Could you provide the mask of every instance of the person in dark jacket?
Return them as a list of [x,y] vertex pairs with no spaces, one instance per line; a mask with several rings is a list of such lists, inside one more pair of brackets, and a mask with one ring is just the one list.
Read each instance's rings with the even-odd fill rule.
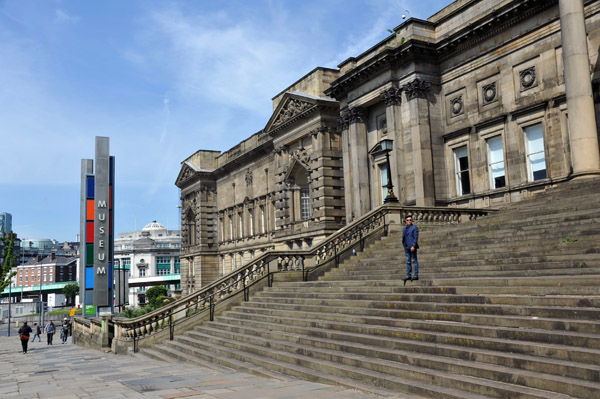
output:
[[27,321],[24,321],[22,326],[20,327],[18,331],[20,338],[21,343],[22,345],[23,353],[26,354],[27,352],[28,344],[30,336],[32,332],[32,331],[31,327],[27,324]]
[[51,319],[45,327],[45,332],[47,335],[47,345],[52,345],[53,336],[56,330],[56,328],[52,320],[51,322]]
[[33,337],[31,342],[34,342],[36,337],[38,337],[38,341],[41,342],[41,331],[42,333],[40,326],[36,323],[35,322],[33,328],[35,331],[34,337]]
[[404,247],[407,265],[407,271],[406,278],[403,280],[405,285],[408,280],[419,280],[418,274],[419,272],[419,268],[417,255],[417,251],[419,247],[418,240],[419,231],[417,226],[413,225],[413,219],[411,215],[406,217],[406,226],[403,228],[402,243]]

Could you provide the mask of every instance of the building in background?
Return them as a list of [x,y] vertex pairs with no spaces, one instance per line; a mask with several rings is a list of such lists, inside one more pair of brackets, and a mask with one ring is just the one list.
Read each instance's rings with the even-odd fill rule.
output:
[[[146,290],[152,286],[159,285],[164,285],[171,294],[179,289],[180,277],[181,234],[179,230],[169,230],[163,225],[154,221],[145,226],[142,230],[118,234],[114,244],[115,269],[124,269],[128,277],[128,298],[129,306],[137,306],[146,304]],[[120,294],[116,291],[115,296]]]
[[[13,279],[14,285],[12,292],[19,300],[24,299],[34,299],[38,302],[41,292],[44,302],[48,303],[49,295],[62,295],[62,288],[68,284],[78,283],[78,258],[74,256],[69,257],[52,254],[46,257],[39,256],[37,259],[31,259],[16,268],[17,274]],[[65,300],[57,303],[54,303],[50,306],[62,306],[66,305]],[[6,289],[2,294],[6,294]]]
[[12,216],[11,214],[6,212],[2,212],[1,214],[0,212],[0,232],[3,231],[6,233],[8,233],[12,231]]

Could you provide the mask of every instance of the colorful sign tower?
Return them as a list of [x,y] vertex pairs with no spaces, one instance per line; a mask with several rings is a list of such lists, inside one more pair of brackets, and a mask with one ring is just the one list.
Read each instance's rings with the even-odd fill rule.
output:
[[93,159],[82,159],[81,168],[81,179],[80,260],[80,297],[83,303],[85,316],[98,316],[102,314],[114,314],[114,285],[113,274],[114,256],[113,252],[114,242],[114,182],[115,158],[109,155],[109,137],[95,137],[95,171]]

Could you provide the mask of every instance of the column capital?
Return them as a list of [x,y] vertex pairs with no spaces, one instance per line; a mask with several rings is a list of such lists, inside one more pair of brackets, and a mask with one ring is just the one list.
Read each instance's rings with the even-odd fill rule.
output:
[[367,112],[364,108],[356,107],[352,107],[354,108],[349,108],[349,112],[350,124],[357,123],[366,123],[367,113]]
[[402,88],[400,88],[392,87],[392,88],[385,90],[384,91],[380,93],[380,96],[384,101],[387,107],[388,106],[397,105],[401,104],[402,98],[401,100]]
[[431,83],[417,78],[411,82],[407,83],[403,88],[406,93],[408,101],[416,98],[426,98],[431,86]]

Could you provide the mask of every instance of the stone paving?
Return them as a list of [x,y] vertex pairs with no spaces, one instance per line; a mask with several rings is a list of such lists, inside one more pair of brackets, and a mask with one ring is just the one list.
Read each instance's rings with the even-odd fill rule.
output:
[[279,380],[263,378],[244,373],[216,371],[212,369],[187,364],[173,365],[149,359],[114,355],[72,345],[70,337],[67,344],[62,345],[59,338],[52,346],[47,346],[44,335],[41,342],[29,343],[28,353],[23,355],[18,336],[1,336],[0,341],[0,398],[44,399],[49,398],[74,399],[81,398],[108,398],[207,399],[263,398],[268,399],[302,398],[321,399],[343,398],[358,399],[371,399],[382,398],[377,395],[344,388],[320,384],[289,378]]

